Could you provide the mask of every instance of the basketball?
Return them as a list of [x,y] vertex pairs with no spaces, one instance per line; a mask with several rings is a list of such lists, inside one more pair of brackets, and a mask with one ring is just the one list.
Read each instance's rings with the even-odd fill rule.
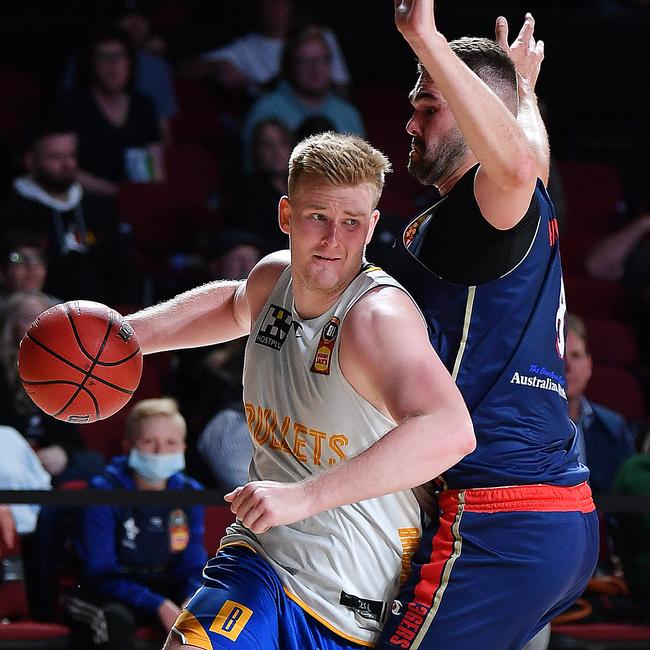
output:
[[39,315],[30,326],[20,344],[18,367],[23,386],[34,403],[46,413],[60,420],[72,423],[88,423],[109,417],[122,408],[132,396],[140,380],[143,361],[137,338],[129,323],[119,314],[105,305],[95,302],[79,300],[56,305]]

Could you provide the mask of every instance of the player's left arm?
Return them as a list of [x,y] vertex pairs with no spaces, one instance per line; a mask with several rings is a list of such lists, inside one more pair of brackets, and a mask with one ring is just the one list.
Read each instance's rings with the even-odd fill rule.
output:
[[332,508],[412,488],[427,482],[454,465],[475,448],[475,438],[470,417],[461,395],[448,372],[431,346],[423,320],[409,297],[399,289],[384,288],[366,295],[348,314],[341,332],[340,357],[341,369],[352,386],[366,399],[397,422],[397,426],[361,454],[309,479],[293,484],[276,483],[269,481],[252,482],[231,492],[227,497],[239,519],[253,532],[263,532],[272,526],[291,523]]
[[506,230],[516,225],[527,212],[536,183],[537,173],[535,155],[530,143],[516,118],[497,95],[453,52],[444,36],[437,28],[434,16],[434,0],[395,0],[395,19],[397,27],[409,44],[441,92],[453,114],[465,140],[480,164],[475,181],[474,192],[484,218],[495,228]]
[[497,18],[495,32],[497,42],[508,54],[514,65],[517,73],[518,95],[519,102],[517,120],[530,142],[537,162],[537,175],[547,186],[550,167],[550,151],[547,130],[540,112],[539,105],[535,90],[545,51],[543,41],[535,39],[534,32],[535,22],[531,13],[527,13],[524,23],[518,35],[512,44],[508,44],[508,23],[506,18],[502,16]]

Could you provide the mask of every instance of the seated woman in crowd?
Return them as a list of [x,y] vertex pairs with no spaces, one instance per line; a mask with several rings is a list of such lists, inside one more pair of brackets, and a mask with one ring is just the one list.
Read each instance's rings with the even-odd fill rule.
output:
[[80,58],[76,89],[64,94],[54,113],[69,129],[77,133],[79,138],[79,182],[89,190],[109,195],[115,194],[120,183],[126,181],[139,182],[164,181],[161,132],[151,100],[132,89],[134,70],[134,54],[128,38],[122,32],[110,30],[94,38]]

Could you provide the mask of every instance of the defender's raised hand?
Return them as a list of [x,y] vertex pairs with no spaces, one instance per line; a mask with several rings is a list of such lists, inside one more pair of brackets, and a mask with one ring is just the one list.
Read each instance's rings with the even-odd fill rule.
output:
[[526,83],[531,91],[534,91],[544,54],[544,44],[542,40],[536,41],[534,37],[534,30],[535,22],[531,13],[527,13],[524,23],[515,40],[509,46],[508,41],[508,24],[506,18],[502,16],[497,18],[495,30],[496,39],[499,44],[508,54],[515,66],[520,82]]
[[434,15],[434,0],[394,0],[395,10],[395,21],[397,28],[407,41],[412,45],[418,41],[422,41],[437,31]]

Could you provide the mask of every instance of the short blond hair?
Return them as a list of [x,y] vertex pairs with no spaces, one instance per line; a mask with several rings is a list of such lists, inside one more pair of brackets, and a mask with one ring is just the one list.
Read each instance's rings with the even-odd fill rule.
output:
[[369,183],[374,189],[373,194],[375,207],[378,202],[382,192],[385,180],[385,175],[391,171],[391,164],[387,157],[364,140],[354,135],[331,132],[324,132],[305,138],[294,148],[289,161],[288,192],[290,199],[304,177],[321,180],[335,186]]
[[173,398],[165,397],[141,400],[133,406],[128,415],[126,421],[126,437],[132,442],[136,439],[141,423],[148,418],[157,417],[170,417],[176,419],[182,427],[184,436],[186,435],[187,427],[185,419],[178,409],[178,404]]

